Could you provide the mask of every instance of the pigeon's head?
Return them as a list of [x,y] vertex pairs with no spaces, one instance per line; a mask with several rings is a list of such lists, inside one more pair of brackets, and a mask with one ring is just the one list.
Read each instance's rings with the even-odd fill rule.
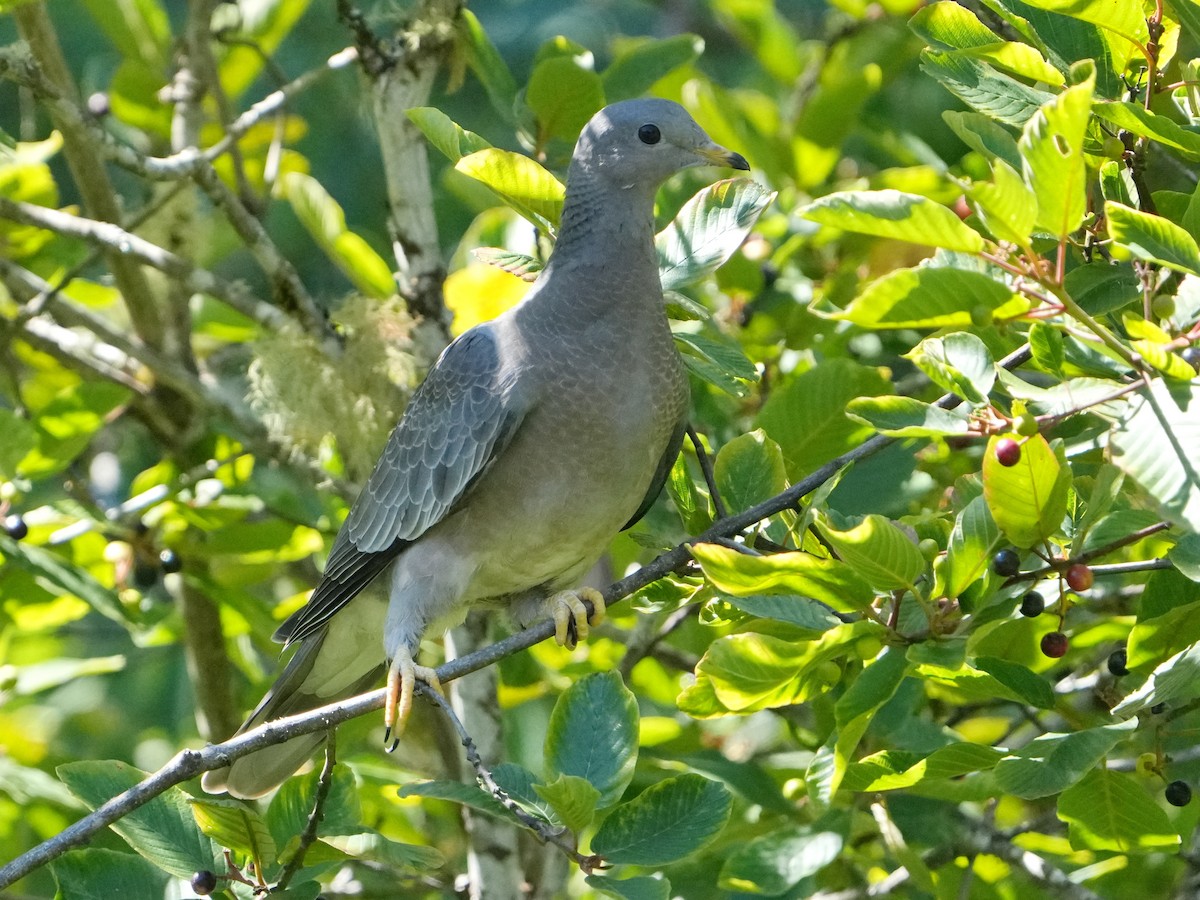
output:
[[580,168],[621,188],[640,186],[653,189],[678,170],[692,166],[713,165],[749,170],[748,162],[740,154],[716,145],[680,104],[660,99],[637,99],[612,104],[597,112],[585,127],[575,148],[571,169]]

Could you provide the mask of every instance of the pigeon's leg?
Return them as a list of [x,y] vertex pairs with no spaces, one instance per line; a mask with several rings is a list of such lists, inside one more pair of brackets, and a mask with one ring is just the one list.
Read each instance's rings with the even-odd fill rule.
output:
[[384,711],[385,732],[384,743],[391,742],[388,752],[395,750],[400,735],[403,731],[412,706],[413,694],[416,680],[420,679],[441,693],[441,686],[435,669],[416,665],[408,648],[402,644],[397,649],[388,670]]
[[[606,613],[606,606],[602,593],[592,588],[581,588],[577,590],[561,591],[550,598],[555,626],[555,640],[561,646],[573,649],[579,640],[586,640],[589,632],[589,626],[598,626],[603,620]],[[589,620],[584,600],[592,604],[593,611]]]

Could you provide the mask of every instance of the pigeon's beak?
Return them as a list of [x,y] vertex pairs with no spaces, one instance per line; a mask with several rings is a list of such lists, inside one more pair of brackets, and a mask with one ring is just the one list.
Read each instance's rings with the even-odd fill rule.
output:
[[742,170],[749,171],[750,167],[746,159],[740,154],[729,150],[714,143],[697,148],[695,152],[709,164]]

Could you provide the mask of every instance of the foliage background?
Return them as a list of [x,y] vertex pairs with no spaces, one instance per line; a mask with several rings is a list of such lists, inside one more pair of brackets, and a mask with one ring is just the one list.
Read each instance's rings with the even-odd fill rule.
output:
[[[825,485],[803,512],[784,502],[746,543],[702,546],[693,567],[638,593],[586,647],[571,653],[543,645],[499,663],[502,739],[471,729],[508,790],[620,866],[589,877],[515,827],[472,784],[446,721],[422,707],[396,755],[382,755],[377,716],[343,726],[324,827],[289,894],[556,896],[1033,897],[1187,896],[1196,887],[1195,809],[1162,802],[1165,781],[1195,782],[1198,480],[1195,352],[1200,286],[1196,65],[1200,20],[1192,3],[858,3],[711,1],[700,3],[478,3],[468,7],[507,66],[447,22],[450,4],[367,6],[365,24],[381,37],[418,34],[412,68],[438,72],[427,105],[496,146],[535,155],[561,174],[576,125],[547,129],[549,109],[521,92],[545,60],[574,60],[556,96],[573,99],[644,39],[696,34],[704,53],[634,68],[639,91],[682,100],[718,141],[745,154],[774,199],[739,252],[672,303],[694,371],[695,421],[716,456],[716,484],[734,514],[771,498],[884,431],[898,438]],[[52,837],[135,775],[101,759],[155,771],[180,748],[227,736],[277,671],[270,633],[315,583],[321,556],[411,388],[449,333],[520,294],[516,278],[469,256],[476,246],[542,254],[549,240],[443,153],[429,151],[436,235],[388,204],[384,177],[421,168],[379,149],[381,78],[350,66],[326,74],[289,100],[282,147],[269,117],[242,139],[244,184],[224,156],[216,168],[238,200],[196,177],[135,232],[260,300],[235,310],[152,271],[145,292],[176,318],[157,338],[128,306],[94,235],[33,228],[15,205],[0,206],[2,502],[29,526],[20,542],[0,535],[0,856],[6,861]],[[229,117],[212,98],[172,105],[162,91],[182,61],[201,72],[209,12],[233,30],[211,45],[234,114],[356,41],[347,16],[332,4],[277,0],[230,4],[60,1],[47,9],[91,123],[148,157],[215,143]],[[18,882],[15,896],[191,895],[184,882],[206,857],[223,869],[179,792],[145,831],[109,832]],[[37,29],[36,4],[0,3],[0,129],[23,144],[0,159],[0,199],[77,212],[93,204],[53,138],[45,94],[24,75],[16,37]],[[200,806],[202,825],[277,880],[317,788],[316,774],[294,781],[258,819]],[[611,551],[616,576],[711,526],[718,513],[690,450],[662,503]],[[613,744],[609,780],[538,796],[518,765],[548,783],[579,763],[570,713],[637,740]],[[110,164],[122,222],[161,200],[170,182]],[[691,172],[664,188],[659,217],[665,226],[706,180]],[[996,440],[1036,414],[1013,471],[996,465]],[[476,868],[485,839],[518,851],[484,889]],[[666,821],[665,783],[696,806],[656,840],[636,828]],[[991,555],[1012,543],[1022,552],[1018,579],[989,572]],[[1096,587],[1070,593],[1061,576],[1075,560],[1094,564]],[[269,238],[253,250],[227,210],[239,204]],[[390,226],[437,249],[395,260]],[[58,301],[37,300],[36,284],[78,266]],[[1071,647],[1059,661],[1038,652],[1043,634],[1063,629]],[[86,332],[133,342],[124,354],[70,341]],[[713,204],[694,228],[743,237]],[[1047,614],[1027,619],[1016,608],[1032,585],[1048,600]],[[996,373],[995,363],[1028,343],[1019,381]],[[944,390],[961,398],[971,417],[931,409]],[[1133,674],[1115,678],[1105,661],[1123,647]],[[453,325],[432,302],[444,271]],[[746,188],[730,202],[753,222],[754,196]],[[624,850],[613,844],[620,811],[631,819]],[[230,34],[266,48],[238,56]],[[180,573],[163,572],[163,550],[182,560]],[[97,143],[87,127],[64,140]]]

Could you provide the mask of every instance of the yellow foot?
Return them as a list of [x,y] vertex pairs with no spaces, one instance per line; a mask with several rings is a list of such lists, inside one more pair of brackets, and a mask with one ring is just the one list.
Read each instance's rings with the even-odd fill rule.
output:
[[394,751],[405,726],[411,707],[416,680],[420,679],[440,693],[441,685],[434,668],[415,665],[411,654],[406,647],[399,647],[388,669],[384,711],[385,733],[384,742],[386,746],[391,739],[391,745],[385,749],[389,752]]
[[[589,633],[589,626],[597,626],[604,620],[606,607],[602,593],[592,588],[582,588],[577,590],[561,591],[550,598],[555,626],[555,638],[558,645],[573,649],[579,640],[586,640]],[[588,617],[584,601],[591,602],[593,610],[592,615]]]

